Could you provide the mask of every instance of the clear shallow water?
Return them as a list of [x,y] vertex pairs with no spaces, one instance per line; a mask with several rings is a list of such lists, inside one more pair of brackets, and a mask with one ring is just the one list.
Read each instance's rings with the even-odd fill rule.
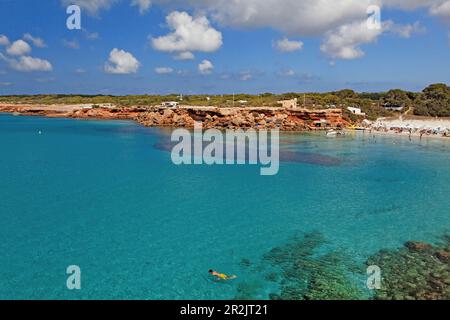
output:
[[[82,121],[67,119],[53,119],[0,115],[0,298],[115,299],[230,299],[235,297],[240,283],[250,281],[257,283],[260,298],[265,298],[276,289],[273,284],[264,280],[264,275],[250,271],[240,263],[244,257],[256,265],[261,263],[261,257],[274,247],[283,245],[293,234],[318,231],[328,240],[325,250],[342,250],[361,263],[370,255],[383,248],[397,248],[410,239],[432,241],[450,230],[450,142],[436,140],[411,141],[400,137],[351,136],[341,139],[328,139],[318,135],[282,134],[281,141],[285,160],[276,176],[260,176],[257,166],[174,166],[170,160],[170,154],[154,146],[165,140],[170,131],[145,128],[128,121]],[[79,265],[82,271],[82,291],[66,290],[66,266]],[[209,268],[240,276],[234,283],[214,283],[206,277]],[[323,162],[323,158],[336,160]]]

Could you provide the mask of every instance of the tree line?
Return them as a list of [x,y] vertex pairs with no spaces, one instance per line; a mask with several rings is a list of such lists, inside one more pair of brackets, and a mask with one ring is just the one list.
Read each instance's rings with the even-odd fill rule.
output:
[[421,92],[412,92],[396,89],[378,93],[358,93],[350,89],[324,93],[297,93],[293,92],[281,94],[265,93],[257,95],[245,94],[203,95],[187,95],[183,96],[179,94],[161,95],[130,95],[124,96],[102,95],[68,95],[62,94],[40,95],[22,95],[0,96],[0,102],[15,103],[50,104],[92,104],[96,105],[111,104],[118,106],[145,106],[158,105],[165,101],[177,101],[181,104],[190,105],[232,107],[244,106],[255,107],[274,107],[279,106],[278,101],[297,98],[299,106],[303,106],[307,108],[341,108],[354,107],[361,108],[370,120],[378,117],[394,115],[396,111],[400,113],[410,109],[410,114],[437,117],[450,117],[450,87],[441,83],[428,86]]

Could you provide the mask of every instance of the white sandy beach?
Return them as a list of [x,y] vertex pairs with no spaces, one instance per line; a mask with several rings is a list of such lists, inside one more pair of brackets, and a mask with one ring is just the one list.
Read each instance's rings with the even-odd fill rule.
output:
[[450,118],[434,118],[426,117],[406,116],[402,116],[399,118],[380,118],[369,126],[369,131],[384,134],[390,134],[417,137],[428,137],[441,138],[450,140]]

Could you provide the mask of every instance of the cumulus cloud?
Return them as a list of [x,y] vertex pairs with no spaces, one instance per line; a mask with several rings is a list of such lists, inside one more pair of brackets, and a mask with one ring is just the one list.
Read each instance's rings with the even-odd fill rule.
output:
[[137,6],[139,9],[140,14],[144,14],[145,13],[150,9],[152,2],[151,0],[132,0],[131,6]]
[[139,70],[140,65],[139,61],[130,53],[125,51],[114,48],[110,53],[108,62],[105,63],[104,69],[106,73],[117,74],[126,74],[135,73]]
[[[366,18],[366,10],[369,5],[377,5],[404,10],[413,10],[419,8],[429,9],[430,15],[440,17],[446,21],[450,19],[448,8],[450,0],[263,0],[169,0],[131,0],[131,4],[139,7],[140,12],[146,12],[153,3],[172,8],[177,7],[206,13],[212,17],[215,21],[228,26],[243,28],[251,28],[270,27],[290,35],[302,36],[321,35],[340,26]],[[61,0],[64,5],[77,4],[90,13],[95,14],[100,10],[107,9],[112,5],[119,2],[119,0]]]
[[404,38],[409,38],[414,34],[426,33],[426,28],[419,23],[420,22],[416,22],[413,24],[408,24],[404,25],[396,24],[391,21],[387,21],[385,24],[385,30],[396,34]]
[[204,16],[200,16],[194,18],[187,13],[175,11],[169,14],[166,18],[167,24],[172,31],[172,32],[167,35],[152,39],[152,45],[156,50],[168,52],[190,52],[194,51],[213,52],[219,49],[222,45],[222,34],[210,26],[209,20]]
[[8,37],[4,35],[0,35],[0,46],[9,46],[10,43]]
[[440,2],[444,1],[446,0],[382,0],[382,4],[387,6],[405,10],[414,10],[418,8],[424,7],[428,7]]
[[45,41],[41,38],[32,36],[30,33],[27,33],[23,35],[23,39],[28,41],[32,43],[35,47],[43,48],[46,47]]
[[[86,10],[89,14],[94,15],[98,14],[99,11],[109,9],[113,5],[120,2],[120,0],[60,0],[64,6],[68,6],[74,4],[78,5],[82,10]],[[141,14],[143,14],[149,10],[151,6],[152,2],[151,0],[131,0],[130,2],[132,6],[137,6]],[[167,0],[160,0],[159,3],[167,3]]]
[[361,45],[371,43],[377,40],[378,36],[383,32],[383,28],[377,29],[371,29],[367,27],[367,22],[364,20],[344,25],[332,31],[327,33],[324,43],[321,46],[321,51],[333,58],[340,59],[354,59],[362,57],[365,54],[360,47]]
[[272,45],[279,51],[282,52],[289,52],[298,51],[302,49],[304,45],[302,41],[296,41],[287,39],[289,38],[284,37],[284,38],[277,41]]
[[155,72],[158,74],[169,74],[174,72],[173,68],[167,67],[157,67],[159,68],[155,68]]
[[214,65],[208,60],[203,60],[198,66],[198,71],[202,74],[211,74],[214,68]]
[[30,52],[31,52],[31,48],[29,44],[26,42],[22,40],[18,40],[14,42],[7,48],[6,52],[10,55],[19,56],[21,56],[27,54]]
[[325,39],[321,47],[321,51],[332,58],[339,59],[345,59],[349,60],[363,57],[365,53],[361,48],[362,45],[372,43],[377,41],[378,37],[384,33],[392,33],[404,38],[409,38],[415,33],[422,33],[426,32],[426,28],[422,26],[419,22],[405,25],[397,24],[390,20],[388,20],[382,23],[379,29],[372,28],[368,28],[366,20],[363,20],[344,25],[336,29],[326,33]]
[[431,6],[429,11],[432,16],[435,16],[441,19],[447,23],[450,24],[450,0],[448,0],[440,3],[436,3]]
[[369,4],[374,2],[370,0],[319,0],[267,0],[263,1],[259,0],[234,1],[226,0],[218,0],[214,1],[202,0],[186,0],[190,5],[196,8],[205,10],[211,14],[214,19],[222,24],[234,27],[249,28],[271,27],[290,35],[318,35],[343,24],[366,17],[366,10]]
[[194,54],[188,51],[186,52],[182,52],[174,56],[174,59],[177,60],[194,60],[195,58]]
[[110,8],[112,4],[113,4],[119,1],[117,0],[62,0],[62,4],[65,6],[69,6],[74,4],[80,6],[81,9],[86,11],[90,14],[93,15],[97,14],[99,10],[108,9]]
[[12,58],[8,58],[4,56],[4,55],[0,53],[0,59],[6,61],[11,68],[17,71],[22,72],[30,72],[41,71],[45,72],[48,71],[52,71],[52,66],[50,62],[46,60],[29,56],[22,56],[16,59]]

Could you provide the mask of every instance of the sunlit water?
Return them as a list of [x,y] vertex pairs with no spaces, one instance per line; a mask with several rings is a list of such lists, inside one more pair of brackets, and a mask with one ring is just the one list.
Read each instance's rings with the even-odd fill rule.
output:
[[[450,142],[428,139],[413,141],[399,137],[374,137],[362,134],[331,140],[321,135],[281,134],[283,163],[277,176],[260,176],[259,166],[176,166],[171,163],[170,153],[159,147],[171,131],[142,127],[129,121],[85,121],[0,115],[0,298],[77,299],[229,299],[235,297],[239,283],[250,280],[259,283],[259,298],[266,298],[275,288],[260,274],[243,266],[242,259],[248,259],[253,265],[261,264],[261,257],[274,247],[284,244],[295,234],[318,230],[328,241],[327,250],[341,249],[361,263],[370,255],[383,248],[397,248],[410,239],[432,241],[450,230]],[[82,290],[70,292],[66,286],[66,267],[77,264],[82,270]],[[210,280],[207,273],[210,268],[240,277],[232,282],[218,283]]]

